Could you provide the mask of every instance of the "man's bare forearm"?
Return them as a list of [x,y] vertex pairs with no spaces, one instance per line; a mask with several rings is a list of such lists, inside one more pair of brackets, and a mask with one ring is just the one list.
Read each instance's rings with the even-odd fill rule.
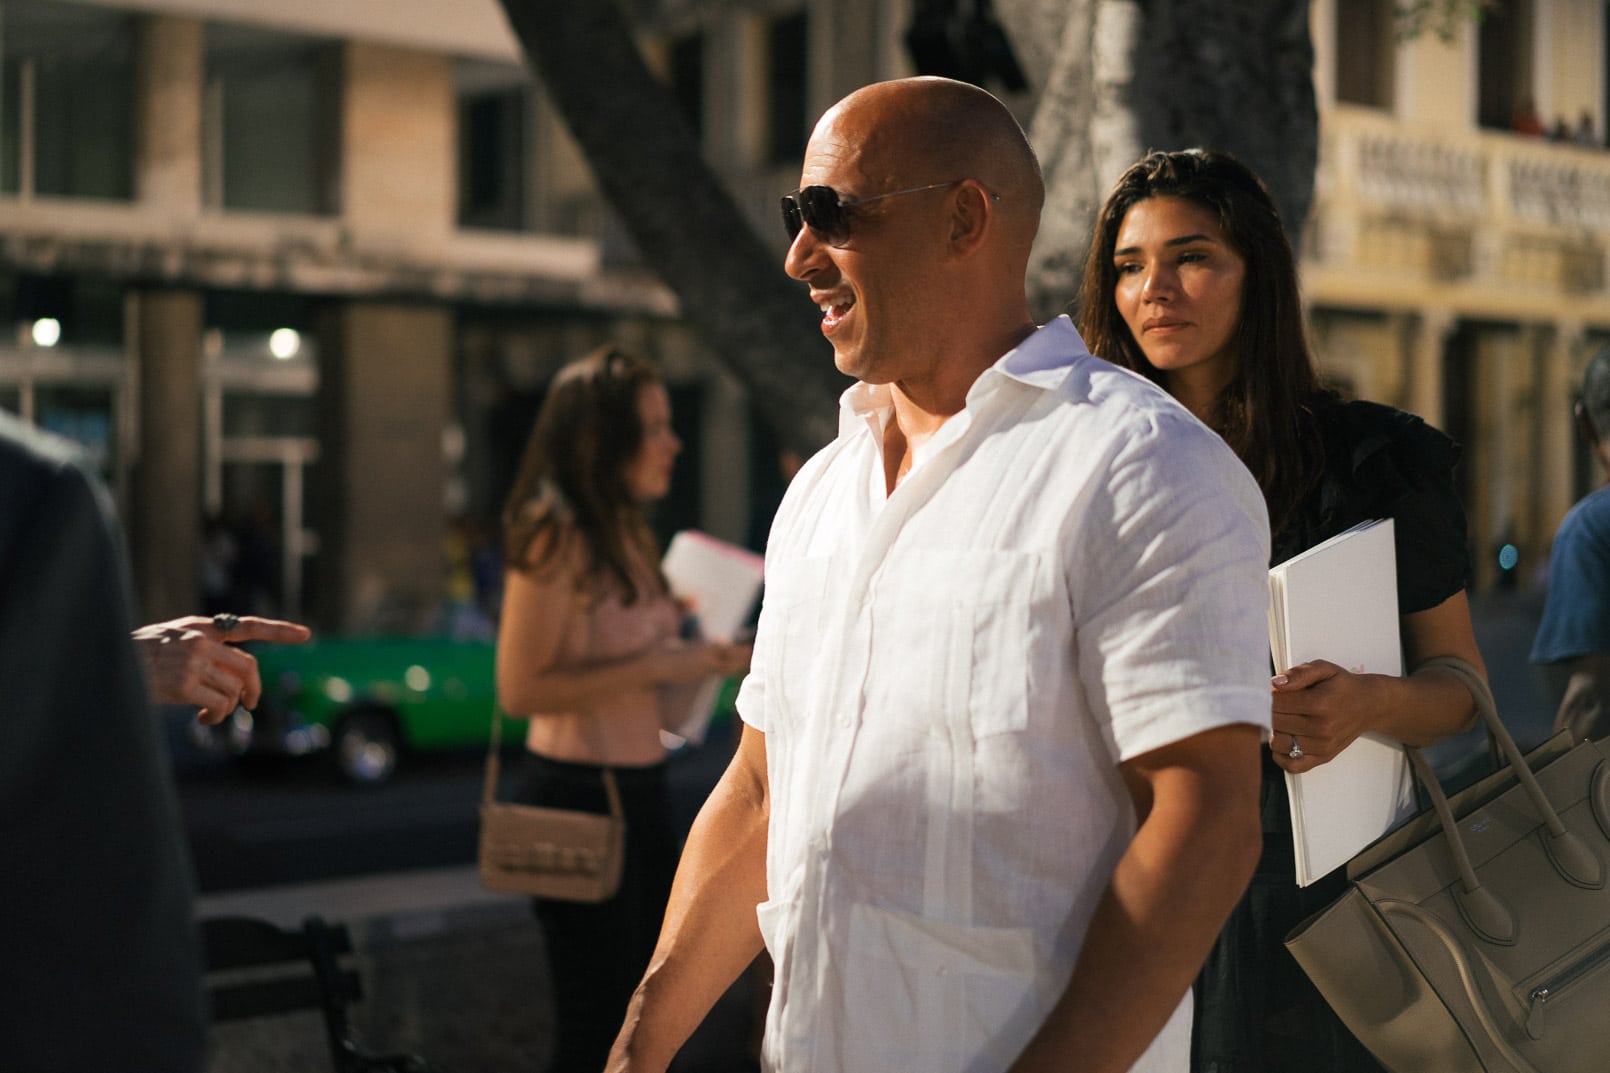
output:
[[632,998],[607,1068],[612,1073],[661,1073],[719,997],[763,949],[754,907],[766,898],[765,853],[769,802],[767,793],[763,735],[746,727],[737,756],[699,813],[678,868],[661,934],[649,967]]
[[1207,732],[1187,741],[1207,747],[1207,760],[1150,772],[1136,802],[1143,819],[1135,837],[1120,860],[1090,924],[1071,980],[1048,1019],[1012,1068],[1014,1073],[1067,1070],[1073,1054],[1081,1073],[1125,1073],[1166,1024],[1193,981],[1225,920],[1245,889],[1262,846],[1257,813],[1258,731],[1248,725]]

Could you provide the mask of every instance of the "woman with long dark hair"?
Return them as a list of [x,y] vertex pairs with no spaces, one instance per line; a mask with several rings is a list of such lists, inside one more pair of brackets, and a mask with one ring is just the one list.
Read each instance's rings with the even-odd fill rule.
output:
[[1416,669],[1432,656],[1455,655],[1481,667],[1464,590],[1469,569],[1464,514],[1451,480],[1458,450],[1451,440],[1413,415],[1370,402],[1347,402],[1320,384],[1305,337],[1295,262],[1274,203],[1259,178],[1227,153],[1197,149],[1148,154],[1120,177],[1100,213],[1083,278],[1079,328],[1092,352],[1151,378],[1224,438],[1256,477],[1266,499],[1272,530],[1272,563],[1283,561],[1366,519],[1392,517],[1395,524],[1399,609],[1406,676],[1355,674],[1321,659],[1285,670],[1272,680],[1273,735],[1263,766],[1262,802],[1265,848],[1252,884],[1221,934],[1198,981],[1192,1067],[1198,1073],[1356,1073],[1380,1068],[1329,1009],[1281,944],[1289,929],[1342,893],[1341,870],[1304,889],[1295,885],[1291,825],[1283,772],[1304,772],[1328,761],[1365,731],[1423,747],[1472,725],[1474,701],[1460,682],[1442,669]]
[[564,367],[550,384],[504,513],[505,593],[497,647],[497,689],[504,711],[530,719],[525,766],[514,798],[525,803],[608,812],[602,769],[613,769],[626,816],[625,862],[619,891],[605,902],[585,904],[539,899],[533,905],[545,937],[556,1005],[555,1073],[602,1070],[632,992],[648,964],[662,919],[677,859],[660,731],[682,714],[672,698],[688,696],[678,687],[745,669],[748,647],[682,640],[680,610],[669,592],[645,513],[648,504],[666,495],[680,442],[671,429],[668,393],[650,364],[608,346]]

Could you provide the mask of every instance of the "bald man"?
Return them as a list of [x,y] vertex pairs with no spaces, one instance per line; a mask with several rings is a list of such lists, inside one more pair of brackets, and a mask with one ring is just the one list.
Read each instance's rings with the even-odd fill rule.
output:
[[987,92],[945,79],[909,79],[864,87],[824,114],[806,147],[800,190],[784,198],[788,274],[806,284],[839,369],[860,381],[842,397],[840,433],[792,481],[767,543],[767,587],[751,672],[737,702],[746,727],[735,759],[697,821],[681,862],[659,946],[629,1008],[609,1069],[661,1071],[716,997],[764,945],[776,965],[762,1063],[777,1071],[1183,1071],[1187,1068],[1190,982],[1258,857],[1258,744],[1270,718],[1265,607],[1268,526],[1259,489],[1221,440],[1150,384],[1090,356],[1065,316],[1038,328],[1029,313],[1023,278],[1044,195],[1037,162],[1013,116]]

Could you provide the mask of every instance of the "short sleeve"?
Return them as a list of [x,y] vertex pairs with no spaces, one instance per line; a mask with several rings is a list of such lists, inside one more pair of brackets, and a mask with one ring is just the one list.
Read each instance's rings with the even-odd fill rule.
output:
[[1204,427],[1164,417],[1152,433],[1132,435],[1108,469],[1104,492],[1085,503],[1067,552],[1080,676],[1093,714],[1118,762],[1215,727],[1238,723],[1269,727],[1267,612],[1268,521],[1262,498],[1250,475],[1218,437]]
[[1591,654],[1610,652],[1610,490],[1590,496],[1568,513],[1557,534],[1551,556],[1547,599],[1531,654],[1532,662],[1547,663],[1568,660]]
[[1469,585],[1470,562],[1465,512],[1454,485],[1454,469],[1461,453],[1452,439],[1414,415],[1376,404],[1355,402],[1345,408],[1350,448],[1350,482],[1362,502],[1357,520],[1387,516],[1394,518],[1400,614],[1406,615],[1434,608]]
[[759,657],[766,653],[758,631],[750,669],[741,682],[734,704],[740,720],[763,733],[768,730],[765,705],[765,677]]

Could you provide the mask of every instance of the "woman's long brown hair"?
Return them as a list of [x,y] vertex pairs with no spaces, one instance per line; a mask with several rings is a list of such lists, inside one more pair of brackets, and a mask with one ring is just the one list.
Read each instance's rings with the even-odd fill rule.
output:
[[1224,236],[1245,262],[1241,312],[1232,340],[1237,368],[1208,421],[1255,476],[1265,497],[1274,534],[1281,533],[1324,472],[1323,446],[1312,418],[1314,406],[1332,395],[1320,385],[1306,339],[1294,255],[1274,203],[1260,179],[1231,155],[1217,150],[1191,149],[1174,152],[1152,152],[1130,167],[1117,181],[1099,215],[1082,282],[1078,328],[1092,353],[1161,382],[1163,376],[1147,359],[1114,305],[1117,276],[1113,255],[1124,218],[1135,204],[1154,197],[1175,197],[1199,206],[1217,218]]
[[558,555],[562,540],[548,539],[541,560],[531,562],[530,547],[540,535],[554,534],[560,525],[571,524],[588,552],[587,567],[618,583],[628,604],[641,595],[646,573],[657,580],[661,593],[667,588],[657,568],[658,558],[642,504],[632,498],[626,480],[626,469],[642,447],[644,433],[638,407],[643,387],[661,383],[658,373],[645,361],[608,345],[566,365],[554,378],[542,404],[504,511],[504,555],[507,566],[522,570],[540,568]]

